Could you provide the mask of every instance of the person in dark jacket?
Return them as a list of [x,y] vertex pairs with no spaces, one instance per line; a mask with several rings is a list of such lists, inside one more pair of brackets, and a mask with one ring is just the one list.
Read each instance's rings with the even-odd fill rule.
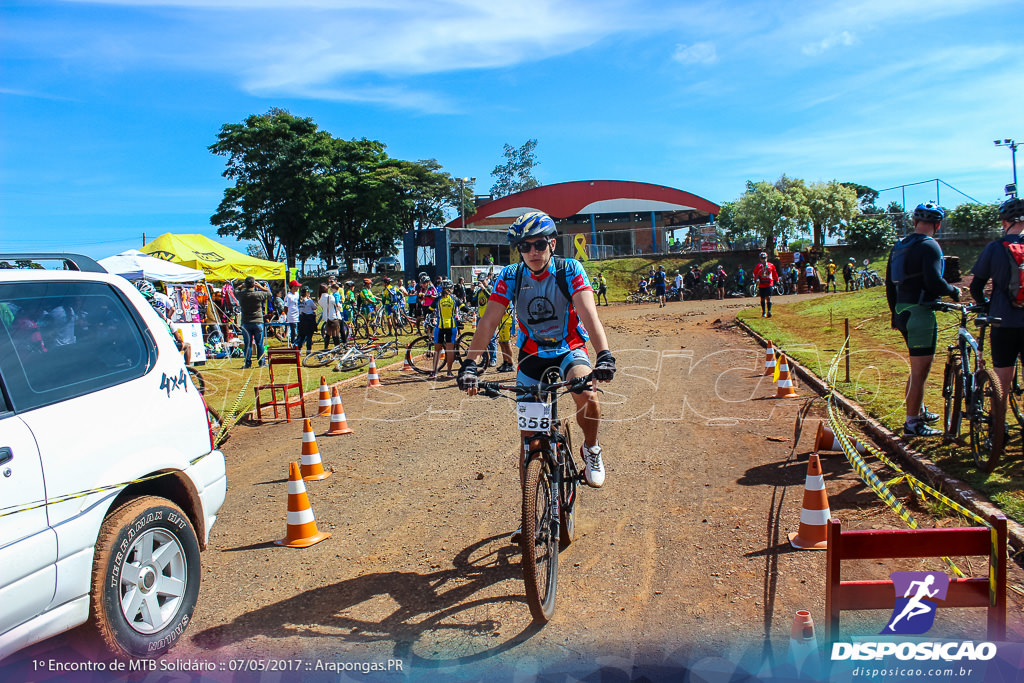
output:
[[[943,208],[930,204],[920,204],[913,213],[914,231],[894,246],[886,268],[886,295],[891,314],[891,326],[900,332],[907,344],[911,369],[906,388],[906,420],[904,426],[904,436],[940,436],[942,432],[926,424],[939,419],[939,415],[926,410],[922,403],[925,386],[933,360],[937,341],[937,328],[935,311],[927,305],[936,302],[941,296],[949,296],[955,301],[960,301],[960,290],[943,279],[943,253],[934,237],[944,217]],[[899,248],[903,250],[902,273],[893,273],[894,256]]]
[[[999,380],[1001,401],[998,409],[1002,412],[1004,424],[1007,393],[1012,381],[1017,358],[1024,358],[1024,308],[1010,299],[1011,284],[1020,287],[1020,271],[1011,260],[1008,244],[1020,245],[1024,243],[1024,200],[1014,197],[1004,201],[999,210],[1004,237],[989,243],[980,255],[972,269],[973,279],[969,290],[977,303],[989,306],[989,315],[1000,318],[1000,325],[991,327],[990,347],[994,370]],[[986,297],[984,290],[990,279],[992,283],[991,301]]]
[[260,366],[264,366],[266,362],[264,358],[264,322],[263,305],[271,298],[270,289],[265,284],[256,282],[253,277],[249,276],[245,280],[242,288],[236,292],[241,310],[242,326],[245,348],[244,368],[250,368],[252,364],[252,352],[254,344],[257,349],[257,361]]

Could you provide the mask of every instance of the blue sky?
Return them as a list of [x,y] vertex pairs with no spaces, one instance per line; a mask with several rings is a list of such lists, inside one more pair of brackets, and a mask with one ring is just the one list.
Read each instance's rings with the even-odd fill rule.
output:
[[[488,192],[504,145],[538,138],[536,178],[543,184],[585,179],[635,180],[673,186],[721,203],[739,197],[747,180],[773,180],[783,173],[810,181],[854,181],[879,189],[938,177],[980,201],[997,201],[1012,178],[1010,150],[992,145],[995,138],[1024,139],[1024,11],[1019,0],[856,0],[715,2],[620,0],[113,0],[3,1],[0,17],[0,250],[71,250],[102,258],[167,232],[198,232],[217,237],[209,221],[222,196],[224,160],[207,152],[221,126],[277,106],[307,117],[337,137],[381,139],[392,156],[411,160],[435,158],[454,176],[477,176],[477,192]],[[935,184],[907,188],[907,203],[935,200]],[[949,207],[967,200],[943,185],[939,199]],[[882,201],[902,199],[897,191],[883,194]]]

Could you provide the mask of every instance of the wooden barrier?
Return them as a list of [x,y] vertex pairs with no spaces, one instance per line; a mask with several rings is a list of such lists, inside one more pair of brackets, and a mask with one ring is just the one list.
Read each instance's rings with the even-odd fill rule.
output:
[[826,641],[832,642],[839,636],[840,612],[846,610],[892,609],[895,604],[893,581],[842,581],[840,571],[843,560],[967,556],[989,556],[989,569],[987,578],[950,579],[946,599],[941,603],[941,607],[985,607],[987,611],[987,639],[993,641],[1004,641],[1006,632],[1006,584],[1007,524],[1004,515],[993,515],[990,519],[996,534],[994,546],[991,529],[984,527],[927,529],[842,531],[840,520],[830,519],[827,526]]

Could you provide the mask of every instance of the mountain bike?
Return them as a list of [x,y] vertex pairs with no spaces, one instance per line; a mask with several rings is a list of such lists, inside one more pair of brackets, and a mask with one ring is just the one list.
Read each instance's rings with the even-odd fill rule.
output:
[[311,353],[303,357],[302,362],[305,367],[323,367],[336,362],[333,372],[342,372],[359,368],[368,363],[371,356],[377,359],[384,359],[396,356],[398,352],[398,346],[395,340],[382,343],[373,337],[369,342],[350,344],[343,343],[329,349]]
[[[960,318],[956,341],[947,347],[947,358],[943,372],[942,394],[944,401],[943,425],[946,438],[955,439],[960,436],[962,418],[966,416],[969,423],[970,445],[973,459],[980,470],[990,473],[999,463],[1005,440],[1005,408],[1000,398],[1000,383],[993,370],[985,367],[983,354],[985,326],[999,324],[1001,319],[983,315],[985,307],[937,302],[927,306],[936,310],[959,312]],[[967,328],[968,313],[976,313],[975,324],[980,329],[977,340]]]
[[[580,393],[592,387],[592,375],[562,382],[555,371],[549,379],[556,380],[535,386],[494,382],[480,382],[480,394],[493,398],[502,397],[509,400],[528,399],[516,403],[517,426],[521,431],[538,430],[523,438],[521,450],[525,457],[522,493],[521,562],[528,606],[536,622],[547,623],[555,612],[559,551],[572,543],[575,537],[577,490],[584,478],[574,460],[568,424],[558,419],[557,398],[571,392]],[[501,392],[515,392],[515,399]]]
[[[432,333],[413,339],[406,347],[406,360],[415,371],[421,374],[431,374],[434,370],[433,360],[435,353],[435,345]],[[455,362],[459,363],[467,355],[474,332],[468,331],[459,335],[454,346]],[[488,354],[484,353],[478,364],[481,375],[490,365]],[[446,364],[445,352],[442,347],[437,365],[438,369]]]

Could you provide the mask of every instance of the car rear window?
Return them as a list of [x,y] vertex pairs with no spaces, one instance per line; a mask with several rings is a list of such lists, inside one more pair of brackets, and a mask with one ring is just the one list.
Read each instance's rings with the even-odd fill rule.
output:
[[105,283],[91,282],[31,282],[0,284],[0,371],[6,392],[14,410],[20,412],[81,396],[143,376],[156,360],[156,349],[151,336],[135,310],[115,289]]

